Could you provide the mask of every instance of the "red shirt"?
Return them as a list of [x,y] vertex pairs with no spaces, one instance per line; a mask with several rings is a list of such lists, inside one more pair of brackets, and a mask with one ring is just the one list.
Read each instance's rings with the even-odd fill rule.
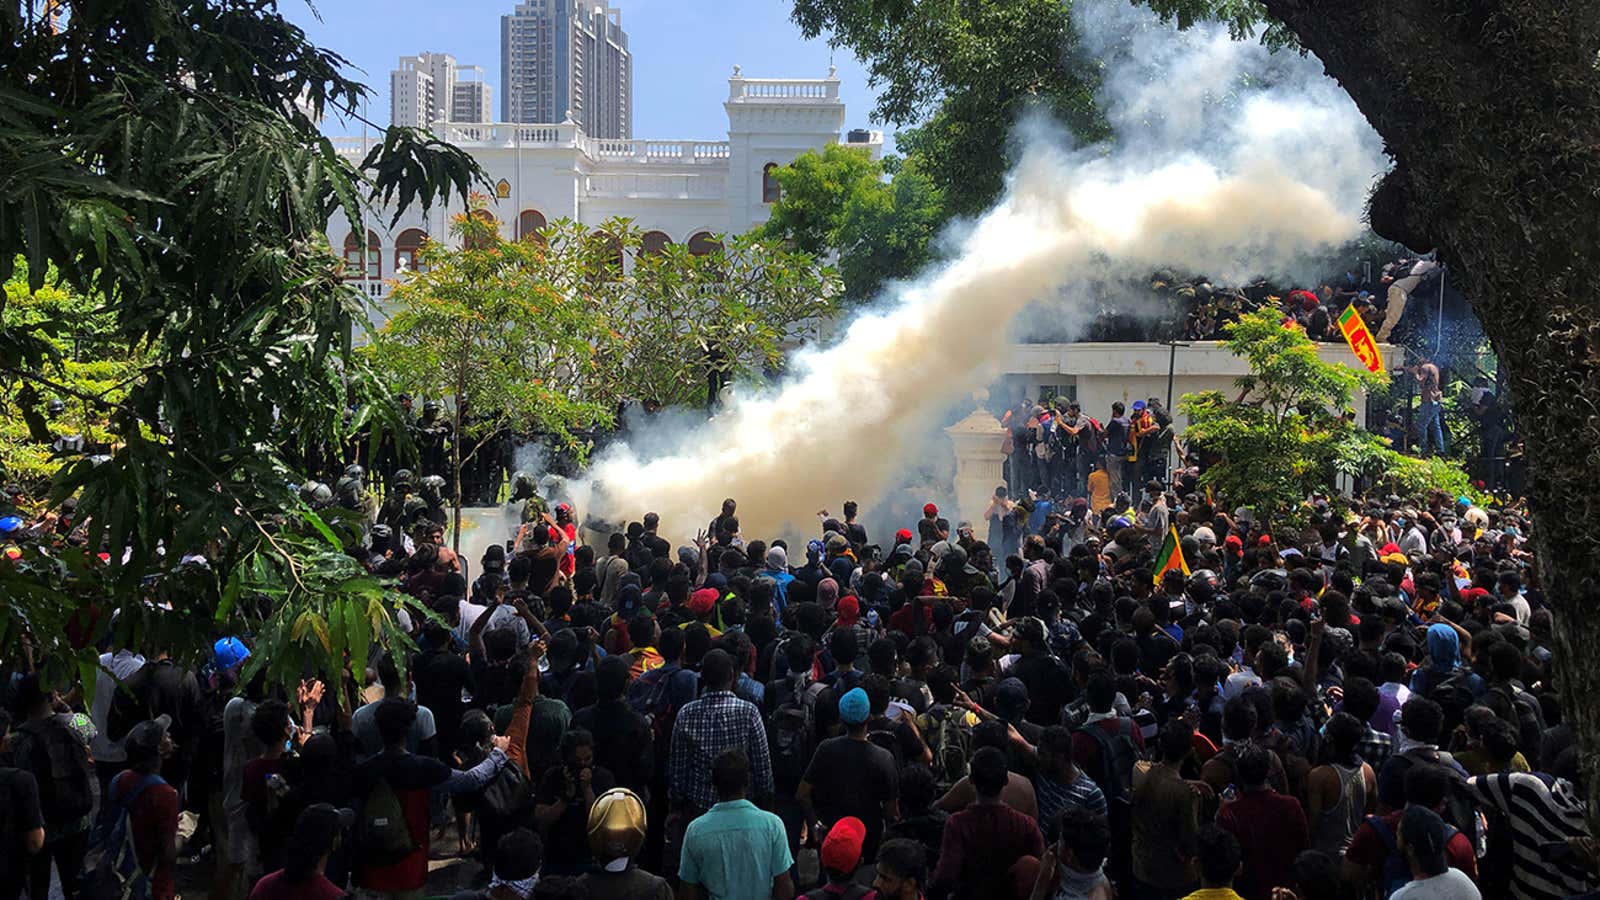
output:
[[[146,788],[129,808],[129,827],[139,865],[151,878],[152,900],[170,900],[175,897],[174,873],[171,864],[159,861],[165,835],[170,835],[175,840],[178,828],[180,803],[178,792],[169,784],[155,784]],[[119,796],[128,796],[145,776],[133,770],[126,770],[113,779],[112,790]]]
[[310,880],[296,884],[289,883],[281,869],[263,877],[255,886],[249,895],[248,900],[339,900],[347,895],[345,891],[321,874],[314,875]]
[[[889,626],[911,637],[915,637],[915,624],[913,620],[913,603],[907,602],[889,616]],[[931,603],[923,604],[923,610],[927,633],[934,631]]]
[[1295,884],[1294,861],[1297,855],[1310,847],[1308,823],[1300,803],[1296,798],[1269,790],[1241,792],[1237,800],[1223,805],[1216,818],[1216,824],[1237,837],[1244,851],[1242,873],[1233,887],[1245,900],[1270,900],[1272,887]]
[[1005,873],[1023,856],[1042,857],[1044,849],[1043,838],[1034,819],[1002,803],[979,803],[952,815],[944,824],[938,867],[931,879],[931,884],[954,890],[957,895],[978,900],[997,900],[1011,896]]

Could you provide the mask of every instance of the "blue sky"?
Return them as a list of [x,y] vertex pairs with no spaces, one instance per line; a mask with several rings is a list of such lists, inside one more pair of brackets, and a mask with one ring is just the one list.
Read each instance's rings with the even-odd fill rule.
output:
[[[728,127],[723,106],[733,65],[740,64],[746,77],[824,77],[831,59],[837,67],[847,111],[846,127],[875,127],[868,119],[876,95],[868,88],[863,67],[846,51],[832,52],[824,40],[806,41],[789,18],[790,0],[741,0],[731,3],[708,0],[616,0],[635,60],[635,137],[667,139],[721,139]],[[496,114],[499,106],[499,19],[516,5],[510,0],[315,0],[320,22],[305,0],[284,0],[282,12],[306,30],[315,42],[350,59],[357,77],[372,88],[368,118],[386,124],[389,111],[388,75],[401,55],[424,51],[449,52],[463,63],[481,65],[495,91]],[[360,134],[361,124],[330,119],[324,129],[333,134]]]

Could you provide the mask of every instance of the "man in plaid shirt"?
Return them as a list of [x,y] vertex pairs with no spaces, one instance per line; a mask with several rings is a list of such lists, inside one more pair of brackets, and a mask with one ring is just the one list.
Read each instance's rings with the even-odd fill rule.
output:
[[706,654],[701,666],[701,682],[704,690],[700,698],[683,706],[675,721],[670,746],[669,799],[691,818],[710,809],[718,800],[711,778],[712,762],[724,751],[734,747],[743,750],[750,761],[755,797],[771,797],[774,792],[773,773],[763,719],[756,706],[732,694],[735,672],[733,658],[723,651],[714,650]]
[[1380,702],[1379,690],[1369,679],[1356,677],[1348,680],[1343,687],[1343,696],[1340,708],[1364,723],[1365,734],[1357,746],[1357,754],[1377,771],[1393,752],[1392,734],[1372,728],[1370,720],[1376,712]]

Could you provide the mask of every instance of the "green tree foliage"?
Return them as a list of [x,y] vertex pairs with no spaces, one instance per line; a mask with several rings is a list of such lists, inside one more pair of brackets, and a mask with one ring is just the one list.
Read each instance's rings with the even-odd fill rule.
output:
[[[597,339],[596,361],[584,380],[584,395],[613,405],[630,400],[649,400],[666,406],[710,403],[724,384],[777,371],[808,328],[836,309],[840,287],[838,274],[810,253],[790,248],[755,231],[733,237],[717,236],[708,252],[696,254],[680,243],[650,250],[632,222],[618,219],[601,226],[615,259],[627,261],[620,275],[610,266],[603,281],[590,289],[605,325]],[[553,255],[565,258],[592,236],[573,223],[560,222],[546,232]]]
[[971,216],[990,207],[1002,189],[1004,175],[1014,163],[1011,130],[1026,111],[1038,109],[1066,126],[1079,140],[1094,141],[1109,136],[1093,102],[1098,80],[1094,63],[1079,52],[1069,3],[1058,0],[1016,0],[1002,3],[941,0],[913,4],[897,0],[795,0],[793,18],[808,38],[825,34],[833,45],[848,48],[867,63],[872,85],[882,88],[874,119],[912,128],[901,130],[895,139],[943,195],[946,214]]
[[[81,436],[92,450],[112,442],[109,413],[126,394],[125,385],[137,374],[140,355],[117,338],[110,316],[97,299],[78,293],[52,273],[37,291],[29,289],[26,264],[21,263],[3,287],[6,298],[0,308],[0,332],[26,336],[42,353],[41,367],[30,377],[0,374],[0,470],[8,480],[40,494],[54,474],[75,456],[55,453],[51,446],[58,437]],[[51,401],[61,401],[66,407],[57,415],[48,414]]]
[[461,246],[428,240],[419,252],[417,270],[401,279],[389,294],[390,317],[364,351],[391,389],[426,397],[448,397],[454,436],[450,463],[454,498],[454,541],[459,548],[462,470],[493,435],[505,430],[535,430],[576,447],[573,428],[611,423],[606,406],[582,398],[581,388],[594,366],[593,357],[601,322],[596,307],[568,294],[566,287],[583,289],[610,265],[609,241],[587,235],[566,254],[553,252],[541,241],[509,241],[502,237],[482,195],[473,195],[468,212],[456,216],[450,230]]
[[[821,154],[809,150],[775,173],[783,192],[762,232],[810,254],[836,252],[846,298],[857,303],[873,298],[887,280],[909,278],[922,269],[931,258],[931,243],[944,219],[941,195],[915,158],[878,164],[862,149],[829,144]],[[884,181],[887,168],[894,168],[892,180]]]
[[[110,460],[66,466],[52,479],[51,501],[79,496],[76,545],[49,539],[28,547],[22,564],[0,570],[0,593],[12,604],[0,622],[0,653],[10,657],[27,634],[57,675],[90,657],[111,607],[118,608],[115,640],[192,654],[217,627],[267,629],[264,641],[300,646],[323,642],[311,627],[283,636],[269,629],[292,619],[322,579],[354,574],[333,564],[347,539],[301,507],[287,486],[304,478],[288,461],[309,446],[341,447],[391,404],[350,346],[352,324],[367,315],[322,232],[335,215],[356,223],[369,199],[428,205],[482,178],[471,158],[416,131],[392,128],[364,160],[346,159],[317,129],[324,111],[357,109],[366,89],[343,74],[345,60],[315,46],[267,0],[111,0],[74,4],[54,23],[31,16],[34,3],[0,5],[7,60],[0,74],[0,278],[10,278],[24,259],[29,290],[37,295],[57,272],[60,288],[94,300],[96,321],[113,344],[138,349],[141,364],[120,395],[106,395]],[[81,312],[63,309],[29,322],[0,316],[0,373],[32,387],[36,403],[49,396],[50,336],[70,333]]]
[[1215,390],[1183,395],[1179,407],[1191,420],[1183,435],[1191,447],[1218,458],[1205,472],[1201,481],[1230,502],[1250,505],[1263,520],[1277,528],[1301,523],[1305,499],[1314,491],[1331,492],[1334,473],[1361,475],[1374,484],[1414,493],[1440,488],[1458,495],[1467,491],[1467,476],[1450,463],[1407,458],[1389,446],[1387,440],[1358,428],[1349,408],[1354,392],[1386,384],[1387,377],[1321,359],[1316,345],[1300,329],[1284,327],[1271,311],[1247,314],[1227,329],[1226,347],[1249,363],[1250,373],[1238,379],[1239,394],[1234,400]]

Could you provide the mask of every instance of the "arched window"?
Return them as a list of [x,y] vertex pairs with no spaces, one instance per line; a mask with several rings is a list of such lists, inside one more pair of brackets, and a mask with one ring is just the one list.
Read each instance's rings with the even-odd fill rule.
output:
[[523,241],[534,241],[543,242],[544,238],[541,232],[548,224],[546,218],[539,212],[535,210],[525,210],[520,213],[518,218],[517,239]]
[[394,267],[396,275],[412,272],[426,271],[426,267],[419,261],[419,252],[423,243],[427,238],[427,234],[420,229],[412,228],[402,232],[395,240],[395,252]]
[[692,255],[701,256],[708,255],[723,248],[710,232],[703,231],[695,234],[688,240],[688,250]]
[[[499,223],[493,213],[486,209],[481,208],[473,211],[472,215],[482,221],[491,224],[498,231]],[[464,246],[468,249],[481,249],[480,245],[485,246],[492,245],[492,241],[482,242],[468,238],[470,239],[464,241]]]
[[762,169],[762,199],[764,203],[772,204],[778,202],[781,196],[781,187],[775,175],[778,164],[774,163],[767,163]]
[[671,238],[665,233],[658,231],[651,231],[644,234],[641,239],[640,255],[660,255],[672,244]]
[[351,279],[363,278],[363,267],[367,278],[378,279],[382,278],[381,259],[381,242],[375,231],[368,230],[368,244],[365,254],[360,245],[360,239],[356,232],[349,233],[344,242],[343,254],[345,265],[345,277]]

